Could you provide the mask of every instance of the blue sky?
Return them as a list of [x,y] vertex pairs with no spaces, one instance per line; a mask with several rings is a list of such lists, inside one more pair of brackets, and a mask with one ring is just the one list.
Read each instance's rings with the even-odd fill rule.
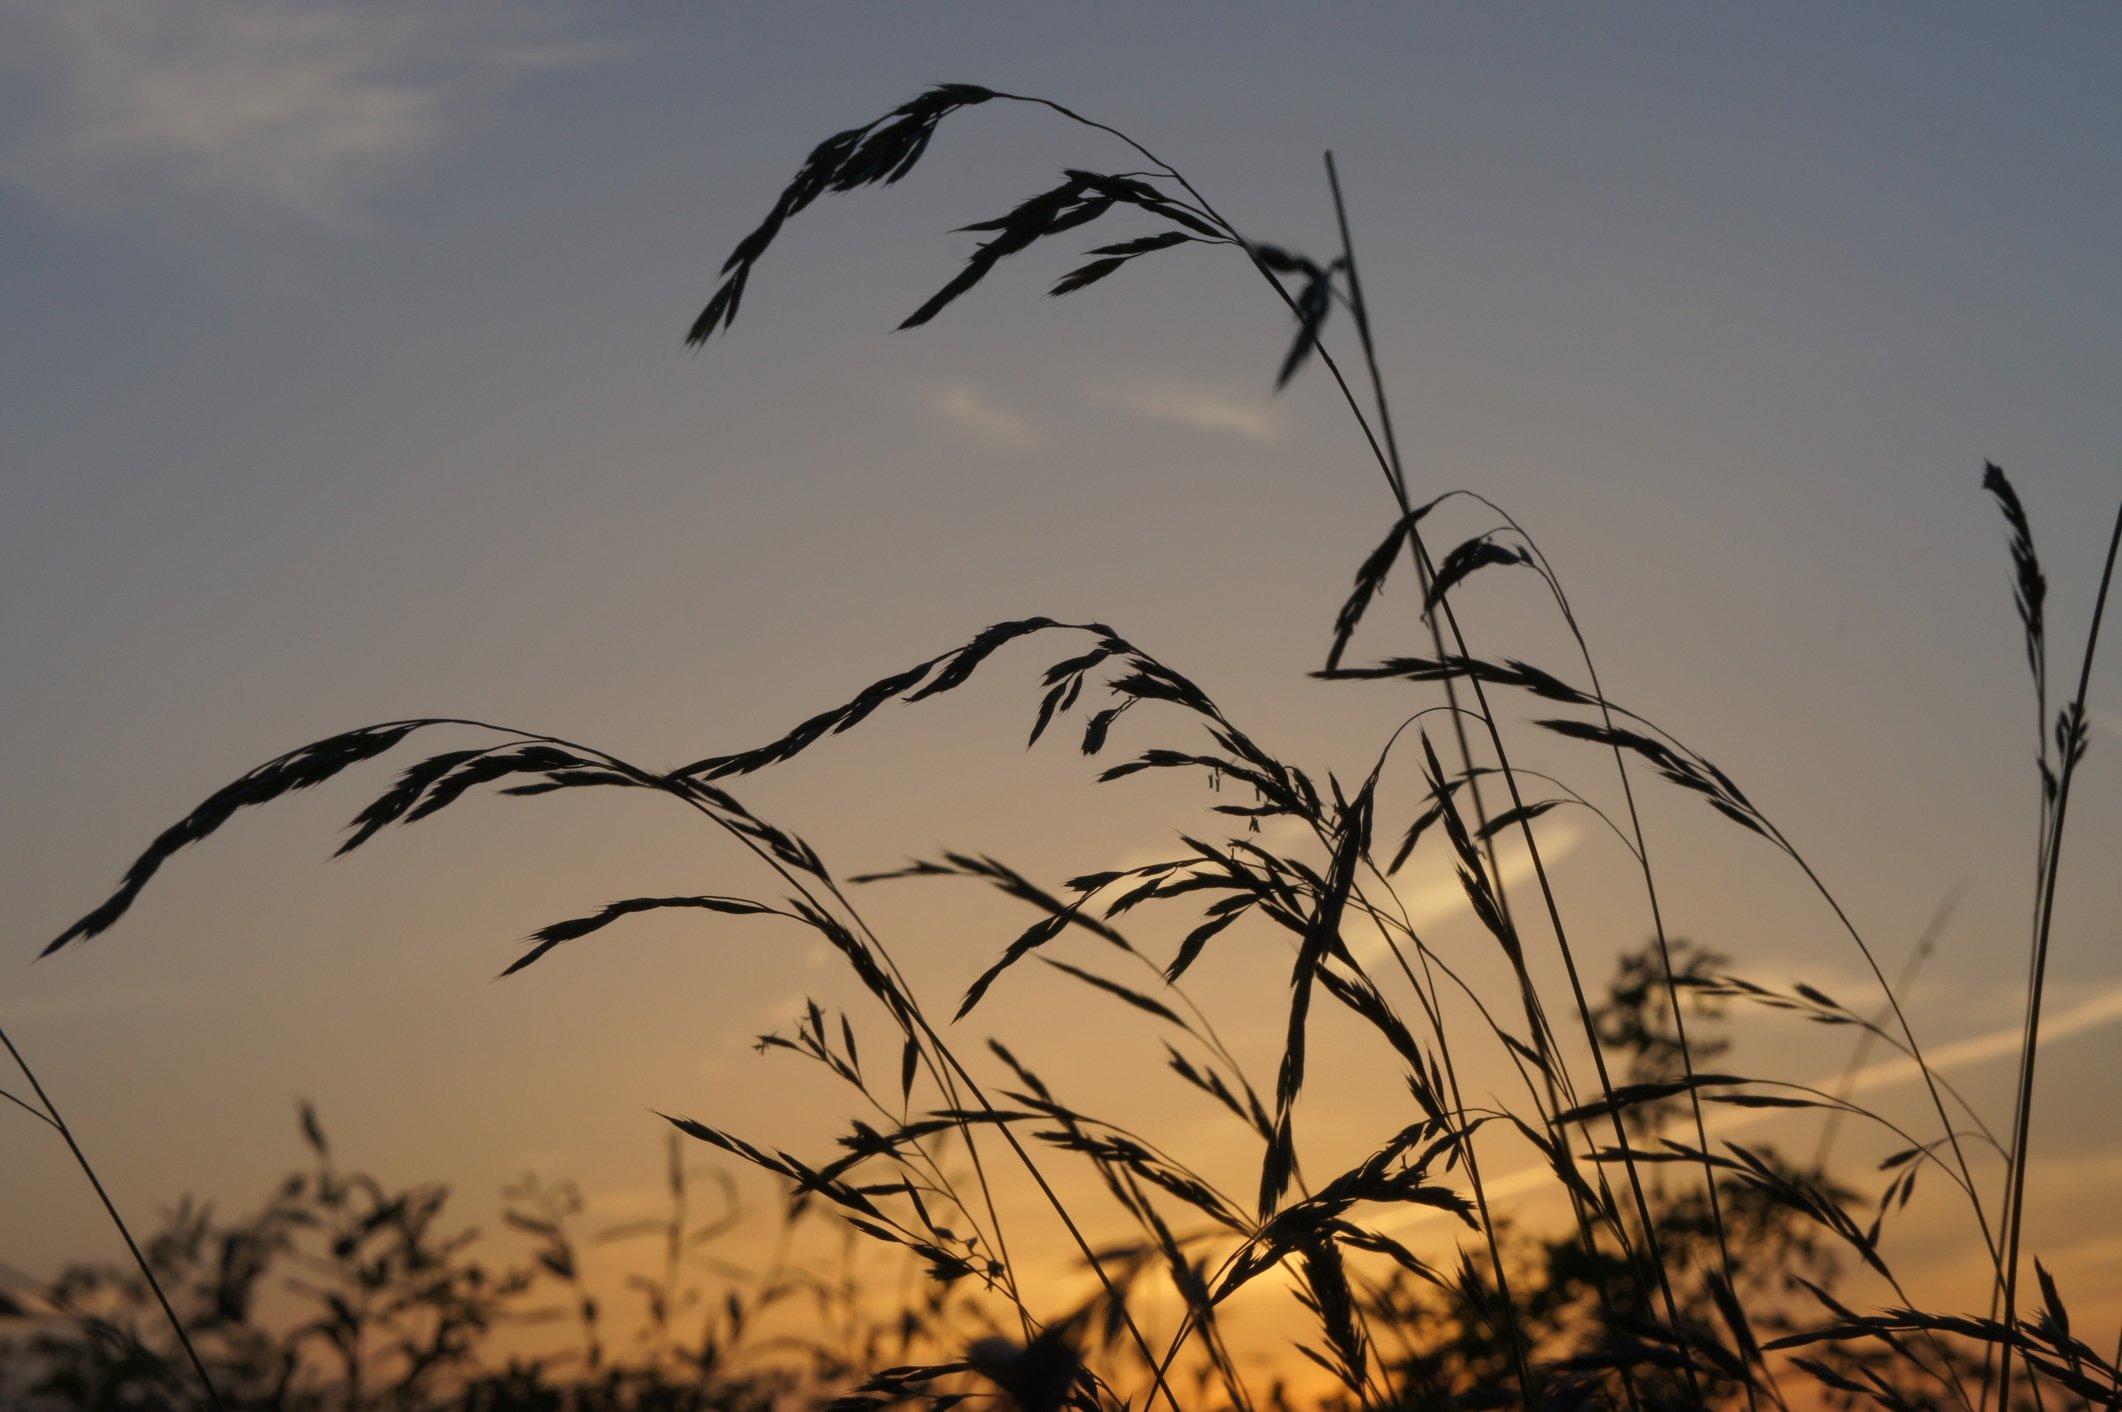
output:
[[[720,265],[815,141],[946,80],[1048,96],[1137,135],[1256,237],[1324,254],[1333,241],[1320,152],[1340,161],[1416,493],[1476,488],[1524,521],[1562,572],[1612,692],[1705,749],[1776,813],[1891,958],[1957,882],[1966,897],[1912,1000],[1920,1034],[1967,1041],[2015,1022],[2033,811],[2031,710],[1985,458],[2013,473],[2050,569],[2058,673],[2072,672],[2120,483],[2121,17],[2106,7],[890,6],[172,4],[0,5],[0,268],[12,334],[0,347],[0,636],[11,945],[0,1009],[128,1203],[146,1210],[193,1189],[240,1203],[296,1157],[292,1103],[315,1098],[344,1150],[403,1177],[447,1177],[476,1205],[527,1165],[573,1173],[623,1206],[656,1182],[653,1106],[816,1143],[831,1115],[746,1047],[830,978],[800,944],[653,924],[493,986],[525,932],[623,896],[746,882],[681,821],[628,802],[481,801],[327,868],[322,862],[382,771],[246,820],[179,860],[111,936],[30,966],[154,834],[223,782],[283,748],[367,721],[435,712],[552,730],[654,764],[744,747],[1004,617],[1103,618],[1201,680],[1260,734],[1322,769],[1359,770],[1401,714],[1390,689],[1308,683],[1352,569],[1384,529],[1390,504],[1323,377],[1271,392],[1288,318],[1227,251],[1173,250],[1063,302],[1040,296],[1090,240],[1017,258],[925,331],[891,333],[971,247],[951,228],[998,214],[1067,165],[1131,166],[1117,145],[1027,108],[960,113],[902,186],[820,202],[762,262],[735,329],[695,355],[680,344]],[[1174,829],[1211,827],[1197,791],[1091,785],[1068,749],[1020,749],[1042,655],[1028,648],[953,697],[878,718],[746,794],[854,874],[948,847],[989,848],[1046,881],[1165,849]],[[1857,982],[1858,964],[1789,868],[1680,800],[1652,806],[1675,922],[1762,979]],[[2097,734],[2065,870],[2057,993],[2091,1005],[2115,988],[2117,656],[2094,673]],[[2092,1082],[2119,1054],[2092,1025],[2058,1048],[2038,1136],[2057,1154],[2036,1243],[2112,1175],[2117,1134]],[[106,1241],[59,1152],[23,1120],[7,1146],[8,1264],[43,1272]],[[917,888],[879,904],[940,996],[964,984],[1020,922],[987,898]],[[1523,584],[1470,593],[1470,622],[1496,653],[1563,662],[1567,639]],[[1634,944],[1643,930],[1591,834],[1558,840],[1597,955]],[[1833,1070],[1809,1035],[1749,1029],[1767,1062]],[[2056,1253],[2113,1304],[2122,1247]],[[1100,1062],[1064,1034],[1050,1062],[1091,1086]],[[1416,650],[1404,627],[1377,628],[1355,656]],[[1005,996],[995,1026],[1044,1017],[1037,997]],[[2000,1115],[2007,1065],[1969,1063]],[[1236,964],[1209,997],[1250,1004]],[[1542,768],[1597,768],[1533,740]]]

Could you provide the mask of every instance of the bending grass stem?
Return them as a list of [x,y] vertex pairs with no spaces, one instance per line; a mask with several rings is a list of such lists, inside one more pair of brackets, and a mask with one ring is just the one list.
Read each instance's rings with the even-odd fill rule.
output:
[[[1689,1079],[1688,1096],[1699,1149],[1703,1152],[1702,1175],[1723,1276],[1728,1286],[1734,1284],[1734,1270],[1720,1194],[1708,1156],[1708,1137],[1699,1086],[1694,1083],[1696,1070],[1672,962],[1670,944],[1644,830],[1625,756],[1617,742],[1611,748],[1634,840],[1633,850],[1640,868],[1685,1078]],[[1610,734],[1615,729],[1614,716],[1587,641],[1549,560],[1518,522],[1482,497],[1476,497],[1492,506],[1537,555],[1542,579],[1547,584],[1584,663],[1594,699],[1599,703],[1602,722]],[[1787,1405],[1772,1382],[1770,1391],[1779,1405]],[[1749,1405],[1756,1404],[1752,1383],[1748,1384]]]
[[209,1406],[217,1412],[224,1412],[224,1406],[202,1359],[174,1309],[164,1289],[85,1152],[36,1075],[5,1029],[0,1027],[0,1041],[31,1086],[44,1111],[40,1115],[60,1134],[124,1241],[186,1355],[205,1392]]
[[[1132,1342],[1155,1378],[1154,1386],[1174,1412],[1183,1412],[1149,1345],[1089,1243],[1037,1164],[1005,1123],[998,1125],[999,1134],[1039,1189],[1120,1314]],[[919,1030],[928,1043],[925,1057],[948,1094],[952,1086],[947,1075],[954,1072],[978,1105],[989,1112],[998,1111],[962,1062],[935,1031],[909,993],[904,1021]],[[815,895],[770,852],[681,787],[669,791],[716,823],[774,869],[783,880],[816,903]],[[996,1222],[997,1250],[1008,1268],[1007,1250],[969,1122],[960,1125],[985,1199]],[[905,985],[903,977],[876,935],[835,885],[826,880],[827,889],[865,934],[881,959]],[[1011,1297],[1023,1320],[1030,1317],[1012,1282]]]

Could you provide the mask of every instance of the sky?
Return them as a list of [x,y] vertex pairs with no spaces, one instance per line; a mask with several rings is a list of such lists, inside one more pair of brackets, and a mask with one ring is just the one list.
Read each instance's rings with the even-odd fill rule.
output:
[[[0,2],[0,505],[0,893],[9,900],[0,1018],[139,1223],[190,1191],[240,1210],[302,1159],[295,1105],[314,1101],[340,1153],[394,1180],[446,1179],[475,1220],[522,1171],[574,1177],[614,1221],[655,1209],[664,1111],[822,1154],[847,1098],[753,1038],[792,1023],[806,996],[856,1006],[820,946],[741,918],[639,921],[495,982],[529,931],[625,897],[775,887],[695,819],[635,798],[477,799],[331,863],[341,828],[392,776],[389,760],[245,817],[176,859],[110,934],[32,963],[160,830],[243,770],[301,743],[373,721],[448,714],[556,734],[653,766],[744,749],[1003,619],[1102,620],[1204,685],[1250,733],[1316,772],[1358,778],[1419,699],[1403,685],[1313,682],[1353,570],[1390,524],[1391,499],[1331,383],[1315,368],[1275,391],[1290,316],[1229,250],[1173,249],[1063,301],[1042,293],[1089,246],[1149,232],[1118,217],[1014,258],[925,329],[892,331],[974,248],[966,233],[1074,167],[1132,171],[1141,158],[1040,108],[993,104],[952,116],[906,182],[816,203],[759,263],[735,327],[695,353],[682,342],[720,267],[817,141],[946,81],[1050,98],[1141,140],[1253,238],[1328,257],[1336,245],[1321,153],[1337,159],[1414,497],[1475,489],[1522,522],[1558,570],[1611,694],[1717,759],[1800,847],[1893,975],[1945,899],[1958,898],[1905,1002],[1990,1123],[2006,1126],[2032,885],[2036,720],[1986,460],[2013,476],[2049,574],[2053,695],[2073,684],[2120,488],[2121,16],[2106,6],[1547,6],[385,4]],[[1229,828],[1196,781],[1108,783],[1061,738],[1023,748],[1042,668],[1075,649],[1019,644],[955,693],[881,713],[739,791],[853,876],[954,849],[996,855],[1042,883],[1171,855],[1178,834]],[[2107,1083],[2122,1058],[2117,876],[2122,667],[2111,649],[2091,673],[2094,731],[2063,862],[2027,1233],[2082,1315],[2122,1316],[2122,1243],[2085,1232],[2122,1159]],[[1667,922],[1765,985],[1803,979],[1867,1009],[1878,993],[1834,916],[1791,863],[1689,800],[1640,782]],[[1157,1037],[1059,976],[1020,975],[960,1029],[1005,1036],[1058,1085],[1243,1168],[1215,1117],[1159,1070]],[[35,1276],[117,1250],[60,1144],[21,1113],[2,1115],[0,1263]],[[946,1006],[1030,918],[968,882],[882,884],[857,898],[931,1003]],[[1648,935],[1629,860],[1589,817],[1558,810],[1543,832],[1589,973]],[[1193,993],[1269,1076],[1288,958],[1262,934],[1203,965]],[[1306,1120],[1329,1157],[1405,1122],[1390,1057],[1349,1039]],[[1475,650],[1574,669],[1573,647],[1528,575],[1490,574],[1461,598]],[[1965,1214],[1928,1191],[1910,1207],[1904,1256],[1953,1307],[1981,1299]],[[1841,1033],[1748,1013],[1731,1022],[1747,1060],[1810,1083],[1849,1062]],[[1615,800],[1609,764],[1524,726],[1538,703],[1504,703],[1518,758]],[[1405,891],[1439,946],[1479,950],[1446,871],[1418,862]],[[1406,591],[1385,598],[1350,660],[1424,651]],[[1866,1091],[1918,1122],[1917,1087],[1882,1071]],[[1493,522],[1461,500],[1436,533],[1478,534]],[[1128,726],[1127,748],[1177,742],[1170,719]],[[1857,1175],[1890,1141],[1844,1137]]]

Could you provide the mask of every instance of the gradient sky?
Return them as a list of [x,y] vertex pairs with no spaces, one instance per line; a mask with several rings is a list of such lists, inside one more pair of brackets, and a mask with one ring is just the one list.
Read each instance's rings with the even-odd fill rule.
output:
[[[554,732],[653,765],[746,747],[1001,618],[1102,619],[1200,681],[1257,737],[1312,769],[1359,773],[1416,698],[1398,687],[1310,682],[1353,568],[1385,529],[1391,504],[1327,380],[1271,392],[1288,316],[1229,251],[1173,250],[1063,302],[1041,292],[1113,223],[1018,258],[924,331],[890,332],[971,249],[951,228],[998,214],[1069,166],[1139,166],[1116,143],[1024,107],[955,116],[909,181],[814,206],[760,264],[735,329],[696,356],[680,345],[721,264],[816,141],[945,80],[1052,97],[1144,140],[1255,238],[1331,253],[1322,150],[1338,156],[1417,496],[1475,488],[1526,524],[1562,574],[1612,692],[1718,759],[1806,851],[1892,971],[1953,887],[1966,889],[1908,1002],[1918,1030],[2002,1128],[2025,963],[2035,729],[2000,517],[1978,486],[1985,458],[2013,474],[2048,568],[2057,692],[2072,680],[2119,486],[2122,348],[2122,14],[2107,6],[1681,6],[274,4],[0,2],[0,496],[4,1021],[141,1224],[185,1191],[244,1207],[300,1156],[293,1105],[311,1098],[345,1157],[395,1180],[448,1179],[473,1218],[523,1169],[578,1178],[613,1220],[654,1208],[662,1108],[818,1153],[842,1099],[749,1039],[848,989],[810,944],[754,926],[640,923],[490,984],[526,932],[624,896],[770,887],[680,812],[637,799],[478,800],[330,865],[338,828],[388,780],[388,765],[244,818],[174,863],[111,935],[30,965],[156,833],[225,781],[280,750],[368,721],[448,713]],[[1164,854],[1177,831],[1215,828],[1198,786],[1134,780],[1101,788],[1064,740],[1021,749],[1049,646],[1004,655],[958,694],[880,715],[741,793],[853,875],[954,848],[990,851],[1044,882]],[[2122,654],[2093,675],[2096,731],[2064,865],[2051,1003],[2079,1020],[2046,1054],[2028,1231],[2083,1316],[2122,1311],[2122,1246],[2088,1204],[2122,1174],[2116,1118]],[[1790,864],[1688,800],[1652,790],[1648,814],[1670,922],[1769,984],[1801,978],[1870,1005],[1860,961]],[[1091,1109],[1163,1122],[1212,1155],[1216,1126],[1177,1086],[1123,1077],[1159,1055],[1103,1002],[1023,975],[986,1019]],[[0,1113],[0,1262],[36,1274],[116,1248],[56,1140]],[[919,882],[879,892],[874,915],[937,1004],[954,995],[1028,919],[966,885]],[[1648,928],[1616,847],[1554,815],[1559,880],[1594,974]],[[1267,1066],[1288,961],[1263,945],[1202,973],[1197,993]],[[1476,649],[1568,667],[1567,642],[1528,584],[1500,577],[1463,597]],[[1353,1044],[1311,1121],[1330,1154],[1404,1122],[1385,1057]],[[1965,1219],[1930,1193],[1912,1207],[1905,1256],[1953,1308],[1978,1300]],[[1736,1024],[1749,1062],[1807,1081],[1841,1070],[1841,1038],[1749,1016]],[[1612,793],[1600,760],[1520,730],[1526,762]],[[1352,657],[1423,650],[1401,597],[1389,598]],[[1474,928],[1437,907],[1436,942],[1476,948]],[[1846,1137],[1853,1175],[1892,1144]]]

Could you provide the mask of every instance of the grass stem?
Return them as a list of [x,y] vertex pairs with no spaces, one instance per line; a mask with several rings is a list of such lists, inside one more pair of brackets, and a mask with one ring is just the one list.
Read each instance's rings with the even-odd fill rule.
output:
[[223,1404],[203,1361],[153,1269],[80,1144],[36,1074],[4,1028],[0,1026],[0,1042],[29,1083],[43,1111],[40,1115],[59,1133],[125,1243],[135,1263],[147,1283],[198,1378],[211,1408],[223,1412]]
[[[2122,506],[2118,506],[2086,641],[2075,696],[2064,720],[2053,818],[2046,835],[2046,866],[2036,901],[2039,919],[2034,942],[2033,978],[2021,1060],[2008,1173],[2008,1191],[2002,1223],[2004,1236],[2004,1324],[2009,1329],[2015,1322],[2024,1194],[2043,994],[2050,943],[2065,817],[2083,745],[2091,671],[2118,552],[2122,547]],[[2013,1346],[2005,1344],[2001,1358],[2000,1408],[2009,1410]]]

